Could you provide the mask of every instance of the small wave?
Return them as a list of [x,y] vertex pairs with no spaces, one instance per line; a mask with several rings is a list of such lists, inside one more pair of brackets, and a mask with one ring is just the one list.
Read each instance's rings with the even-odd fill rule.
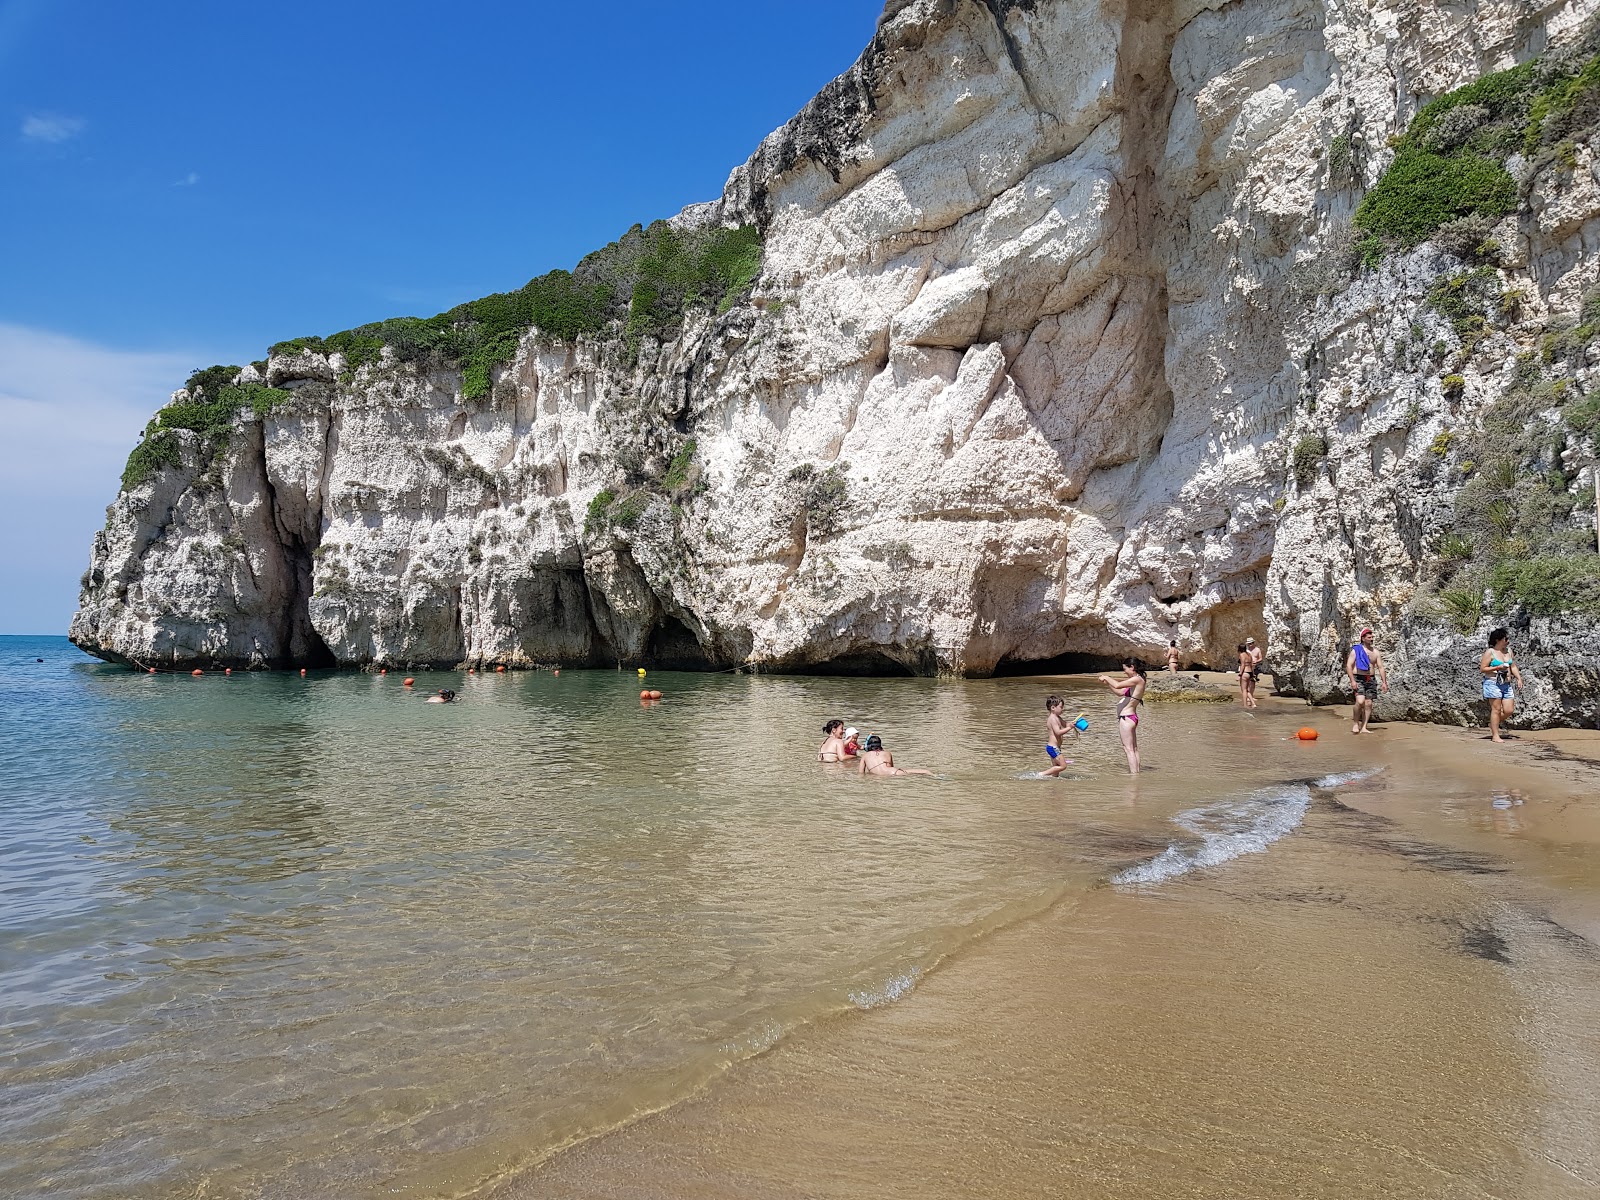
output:
[[853,991],[848,994],[849,1001],[859,1009],[868,1010],[891,1004],[912,990],[923,972],[921,966],[914,966],[893,976],[881,985]]
[[1312,781],[1310,786],[1320,789],[1330,789],[1346,785],[1373,777],[1383,772],[1382,766],[1358,770],[1331,774]]
[[769,1020],[761,1024],[741,1038],[722,1043],[720,1053],[732,1061],[738,1061],[764,1053],[778,1044],[783,1038],[786,1031],[781,1023]]
[[1113,875],[1112,883],[1121,886],[1158,883],[1198,869],[1220,865],[1245,854],[1260,853],[1299,825],[1309,807],[1310,791],[1306,785],[1294,784],[1267,789],[1240,800],[1225,802],[1183,812],[1173,819],[1176,825],[1198,838],[1198,842],[1170,846],[1160,854]]

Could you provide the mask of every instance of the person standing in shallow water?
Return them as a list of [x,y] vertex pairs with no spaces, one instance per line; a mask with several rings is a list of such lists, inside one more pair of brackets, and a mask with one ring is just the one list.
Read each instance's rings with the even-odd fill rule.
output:
[[1131,774],[1138,775],[1141,769],[1137,730],[1139,721],[1138,708],[1145,694],[1146,670],[1138,658],[1130,657],[1122,661],[1123,675],[1117,679],[1104,674],[1097,678],[1117,695],[1117,726]]
[[1358,640],[1351,647],[1346,657],[1345,670],[1355,697],[1352,734],[1365,733],[1373,711],[1374,704],[1380,693],[1388,690],[1386,674],[1380,653],[1373,643],[1373,630],[1369,627],[1362,629]]
[[1513,654],[1509,646],[1509,631],[1502,627],[1491,631],[1488,640],[1488,647],[1480,658],[1480,671],[1483,677],[1482,696],[1490,702],[1489,723],[1491,738],[1494,742],[1505,742],[1505,738],[1501,736],[1501,724],[1513,715],[1515,706],[1515,689],[1523,687],[1523,682]]
[[1047,739],[1045,749],[1052,765],[1041,774],[1047,778],[1059,777],[1069,763],[1063,756],[1064,738],[1070,726],[1064,721],[1064,700],[1056,695],[1049,695],[1045,702],[1047,713]]
[[1247,710],[1255,707],[1252,677],[1253,666],[1245,643],[1239,643],[1236,648],[1237,659],[1236,668],[1241,702]]

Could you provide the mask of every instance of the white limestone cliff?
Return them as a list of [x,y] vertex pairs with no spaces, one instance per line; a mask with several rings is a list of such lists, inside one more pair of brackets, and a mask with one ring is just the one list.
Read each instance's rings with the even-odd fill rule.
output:
[[[1434,372],[1384,369],[1378,354],[1419,316],[1428,285],[1427,246],[1332,297],[1308,301],[1293,275],[1349,217],[1360,192],[1332,178],[1327,147],[1355,130],[1366,184],[1382,169],[1385,144],[1429,97],[1534,55],[1577,29],[1598,0],[1482,0],[1472,5],[1362,0],[891,0],[862,59],[733,173],[723,197],[680,221],[761,227],[764,265],[752,293],[724,313],[691,311],[679,337],[630,357],[617,336],[560,342],[532,332],[483,400],[463,401],[460,375],[388,362],[356,371],[314,353],[273,357],[266,380],[296,395],[260,420],[246,412],[218,464],[198,452],[117,498],[99,535],[71,636],[90,652],[130,662],[629,663],[987,673],[1016,664],[1135,651],[1156,660],[1171,637],[1191,660],[1225,665],[1245,634],[1266,635],[1285,674],[1320,699],[1338,691],[1332,663],[1356,622],[1382,622],[1397,662],[1412,652],[1402,633],[1425,557],[1396,516],[1397,465],[1425,453],[1447,406]],[[1600,193],[1578,189],[1547,204],[1514,268],[1540,312],[1562,306],[1599,275]],[[1288,450],[1313,427],[1329,434],[1329,469],[1309,488],[1292,484]],[[628,497],[626,521],[588,515],[602,489]],[[668,463],[693,439],[690,475],[667,479]]]

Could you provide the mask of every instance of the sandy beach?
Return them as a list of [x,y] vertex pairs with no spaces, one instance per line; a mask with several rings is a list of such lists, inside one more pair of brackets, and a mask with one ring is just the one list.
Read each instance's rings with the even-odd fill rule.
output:
[[[1526,735],[1497,748],[1481,732],[1387,723],[1353,745],[1343,711],[1263,695],[1261,722],[1309,722],[1321,730],[1324,755],[1358,756],[1373,773],[1341,788],[1313,788],[1303,823],[1265,850],[1146,886],[1105,883],[965,947],[892,1006],[819,1020],[680,1105],[569,1149],[491,1192],[496,1197],[1284,1197],[1591,1197],[1600,1195],[1600,1040],[1592,1013],[1600,995],[1599,734]],[[1104,863],[1107,881],[1149,850],[1086,819],[1054,833]],[[1270,740],[1246,751],[1287,778],[1305,770],[1304,748]],[[1158,786],[1101,782],[1100,803],[1147,804]]]

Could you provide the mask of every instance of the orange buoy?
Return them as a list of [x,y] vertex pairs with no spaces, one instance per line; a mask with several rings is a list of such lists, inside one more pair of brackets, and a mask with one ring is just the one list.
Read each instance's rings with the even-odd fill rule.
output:
[[652,693],[648,690],[642,690],[640,693],[640,700],[648,700],[652,698]]
[[403,682],[403,686],[408,687],[414,686],[415,680],[411,677],[407,677]]
[[663,694],[658,690],[652,690],[649,697],[653,700],[661,700]]
[[1303,727],[1297,731],[1296,736],[1299,740],[1306,741],[1313,741],[1318,739],[1319,734],[1316,729],[1309,727]]
[[496,673],[504,673],[506,669],[504,665],[496,665]]
[[147,673],[153,674],[157,673],[156,668],[152,667],[147,668]]
[[468,667],[468,674],[476,674],[475,668]]
[[559,676],[560,672],[560,668],[555,668],[553,671],[553,675]]
[[192,671],[192,676],[200,676],[204,673],[202,669],[197,668]]
[[303,668],[299,670],[300,677],[305,677],[307,674],[307,670]]
[[386,676],[387,672],[386,668],[381,668],[379,672],[378,672],[380,676]]
[[229,676],[233,673],[231,668],[225,668],[224,673]]

